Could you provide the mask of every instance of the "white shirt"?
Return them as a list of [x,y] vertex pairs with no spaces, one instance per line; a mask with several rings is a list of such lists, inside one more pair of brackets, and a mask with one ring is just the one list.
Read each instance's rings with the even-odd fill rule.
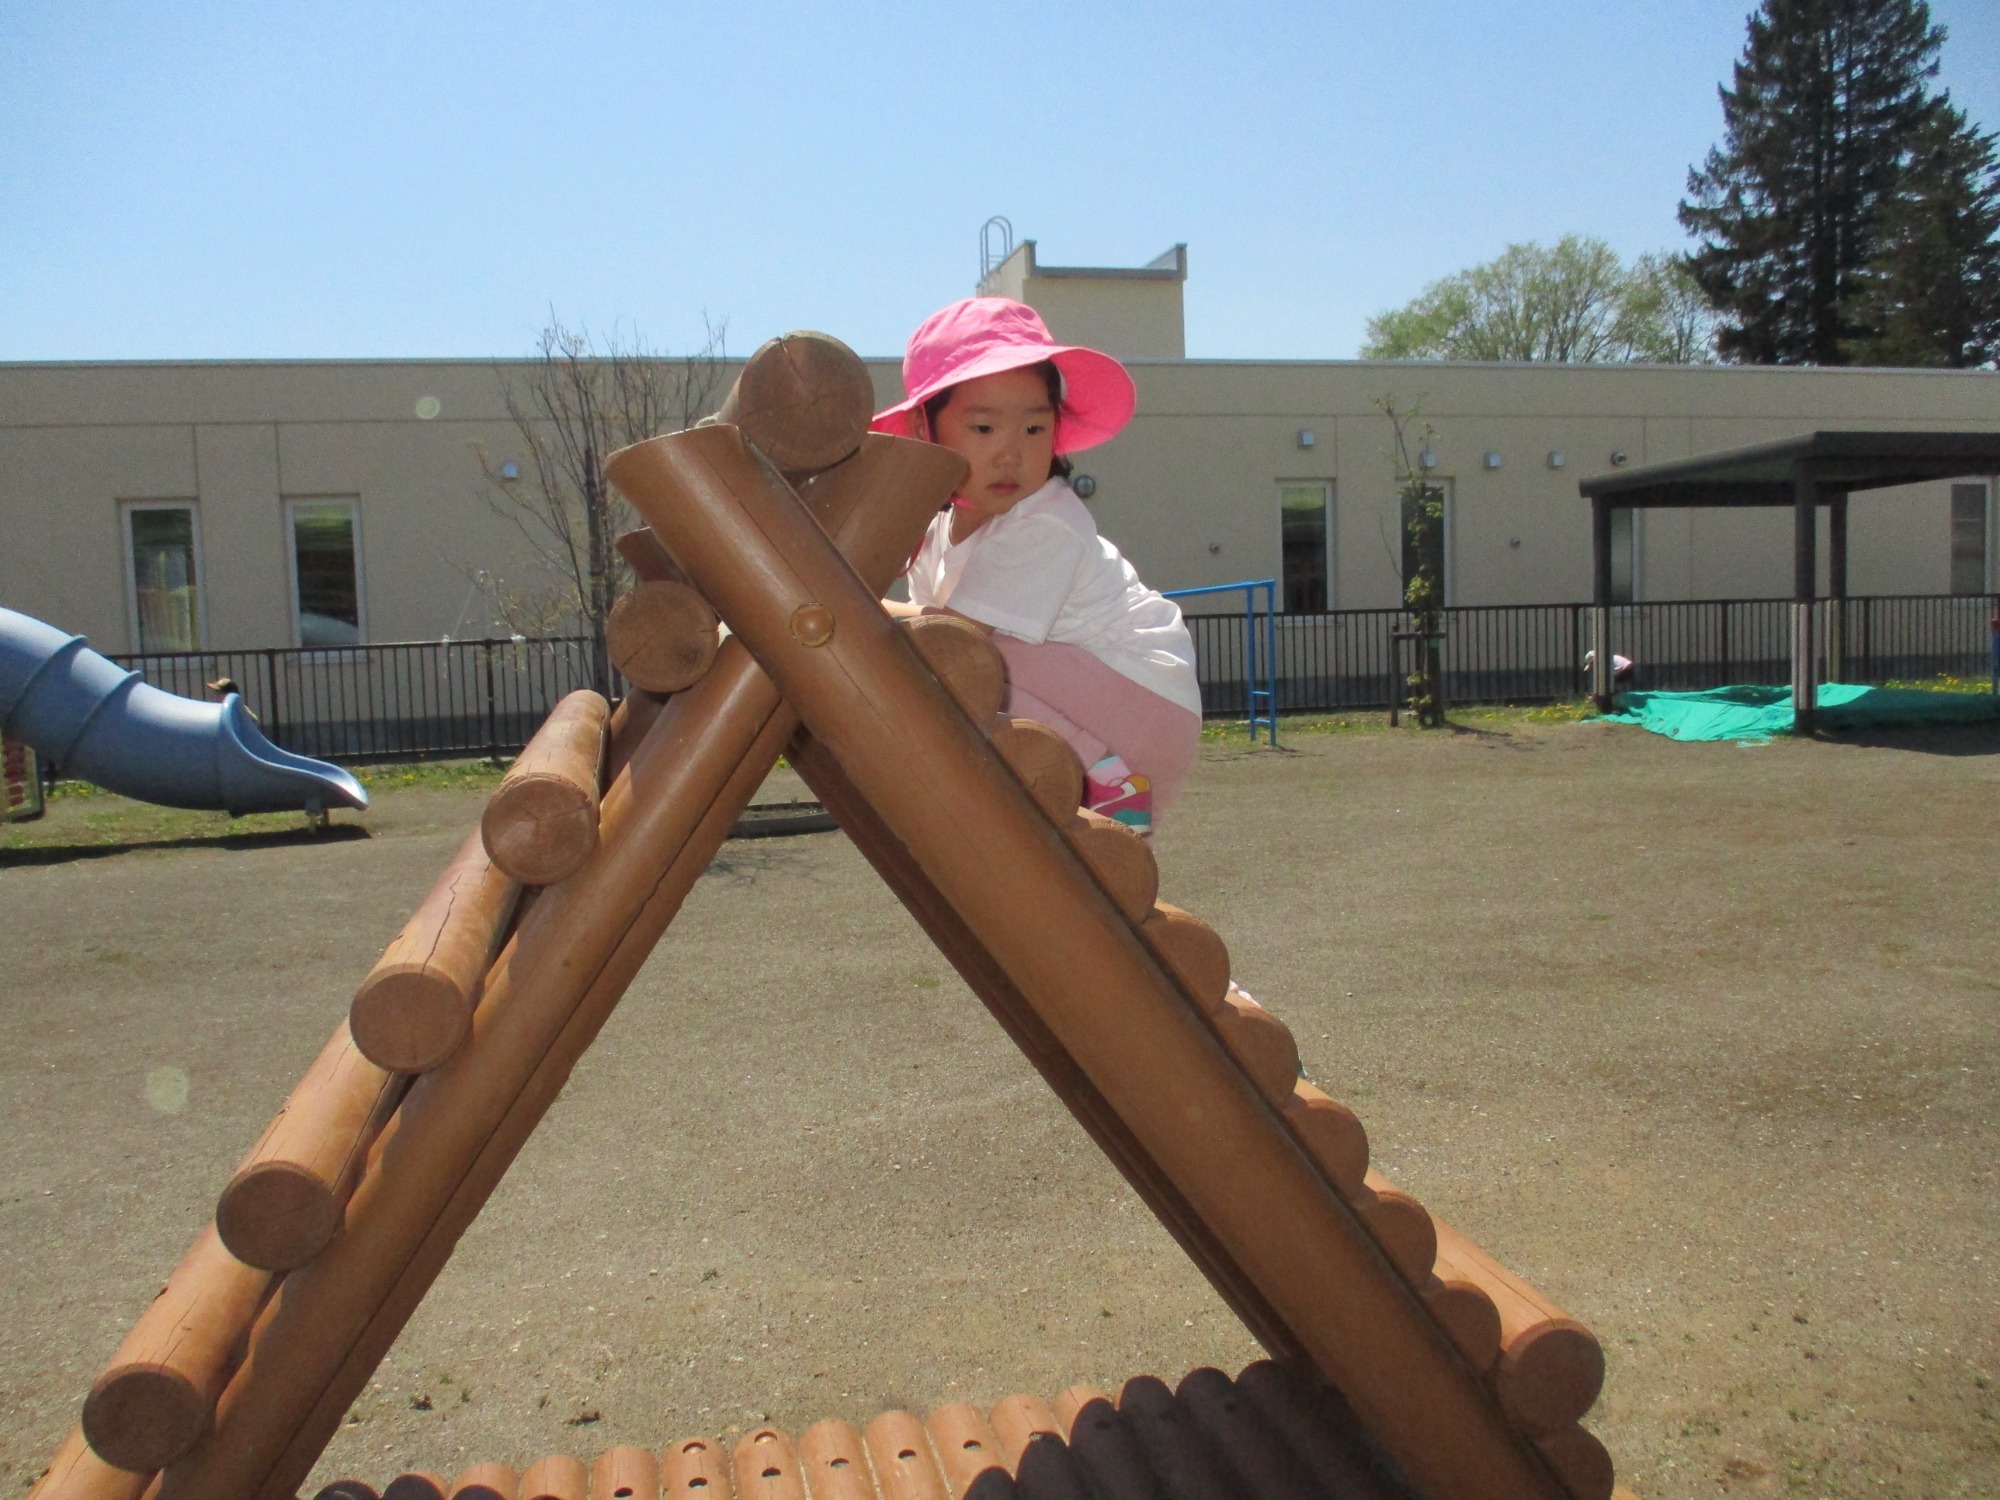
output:
[[909,571],[911,602],[921,607],[945,607],[1032,644],[1055,641],[1080,646],[1125,677],[1199,715],[1201,702],[1192,641],[1176,604],[1146,586],[1114,546],[1098,535],[1092,516],[1063,479],[1055,478],[955,546],[950,537],[952,510],[935,517]]

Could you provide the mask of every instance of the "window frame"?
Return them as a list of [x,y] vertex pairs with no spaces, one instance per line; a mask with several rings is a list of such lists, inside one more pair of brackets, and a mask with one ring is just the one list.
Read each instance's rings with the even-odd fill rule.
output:
[[[1976,597],[1992,592],[1994,539],[1993,532],[1993,487],[1987,480],[1953,482],[1951,486],[1947,514],[1947,565],[1946,592],[1953,597]],[[1969,492],[1976,493],[1977,504],[1967,508],[1979,531],[1976,563],[1970,551],[1963,555],[1966,562],[1976,566],[1977,585],[1963,589],[1957,576],[1962,554],[1957,546],[1961,498],[1970,498]]]
[[[365,648],[369,640],[369,625],[360,498],[353,494],[323,494],[319,495],[288,495],[284,497],[284,541],[290,602],[290,629],[293,649],[312,649],[315,660],[341,660],[349,653]],[[296,525],[296,516],[300,506],[324,506],[334,504],[344,505],[350,513],[358,639],[353,645],[307,648],[303,636]]]
[[190,650],[198,652],[204,649],[207,633],[205,573],[199,499],[195,498],[119,499],[118,507],[128,639],[134,654],[165,654],[145,651],[138,598],[137,553],[131,517],[144,511],[182,510],[189,514],[196,604],[195,641]]
[[1281,613],[1290,613],[1285,596],[1288,582],[1285,576],[1284,494],[1287,489],[1315,488],[1319,491],[1322,503],[1322,567],[1325,586],[1325,602],[1321,613],[1338,609],[1337,559],[1335,521],[1337,497],[1335,480],[1326,476],[1298,478],[1280,478],[1276,480],[1279,525],[1278,568],[1279,605]]
[[[1422,484],[1439,486],[1443,491],[1440,545],[1440,562],[1443,570],[1442,607],[1451,609],[1456,603],[1455,531],[1456,477],[1424,471],[1420,476]],[[1407,581],[1404,548],[1407,544],[1404,528],[1406,524],[1400,485],[1396,494],[1396,533],[1401,542],[1396,551],[1397,609],[1405,608]]]

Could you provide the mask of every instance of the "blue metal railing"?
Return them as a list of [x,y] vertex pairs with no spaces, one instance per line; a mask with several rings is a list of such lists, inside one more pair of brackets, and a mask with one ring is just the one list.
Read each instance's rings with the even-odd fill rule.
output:
[[[1168,591],[1162,597],[1180,599],[1241,591],[1244,597],[1244,635],[1246,704],[1251,743],[1256,743],[1260,722],[1267,728],[1271,747],[1276,748],[1276,707],[1275,578]],[[1261,676],[1259,670],[1260,654],[1259,616],[1261,615]]]

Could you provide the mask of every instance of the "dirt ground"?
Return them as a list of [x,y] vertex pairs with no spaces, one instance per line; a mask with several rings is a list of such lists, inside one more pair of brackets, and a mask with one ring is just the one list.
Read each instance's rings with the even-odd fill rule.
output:
[[[1626,728],[1513,722],[1493,731],[1300,736],[1284,753],[1215,746],[1159,841],[1163,896],[1211,920],[1231,943],[1238,980],[1292,1024],[1313,1079],[1360,1111],[1385,1171],[1600,1332],[1611,1365],[1594,1424],[1640,1495],[1982,1495],[2000,1492],[2000,1208],[1995,1192],[2000,1036],[2000,735],[1969,731],[1859,743],[1682,746]],[[369,1476],[566,1451],[913,1407],[1250,1361],[1258,1351],[838,833],[729,845],[338,1436],[319,1473]],[[473,791],[388,792],[355,837],[0,855],[0,1492],[19,1493],[69,1426],[91,1377],[212,1209],[217,1190],[332,1029],[356,983],[478,814]],[[102,816],[102,804],[59,803],[53,819]]]

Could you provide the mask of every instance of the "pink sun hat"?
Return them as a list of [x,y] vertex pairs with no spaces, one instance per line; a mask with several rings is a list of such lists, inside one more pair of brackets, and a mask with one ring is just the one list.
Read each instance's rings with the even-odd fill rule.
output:
[[913,436],[912,412],[930,398],[953,385],[1050,360],[1063,376],[1064,393],[1053,450],[1060,455],[1086,449],[1116,436],[1136,410],[1136,390],[1130,375],[1116,359],[1092,348],[1056,345],[1039,315],[1024,303],[1001,297],[974,297],[951,304],[925,320],[909,339],[902,367],[907,398],[875,415],[870,429],[898,436]]

